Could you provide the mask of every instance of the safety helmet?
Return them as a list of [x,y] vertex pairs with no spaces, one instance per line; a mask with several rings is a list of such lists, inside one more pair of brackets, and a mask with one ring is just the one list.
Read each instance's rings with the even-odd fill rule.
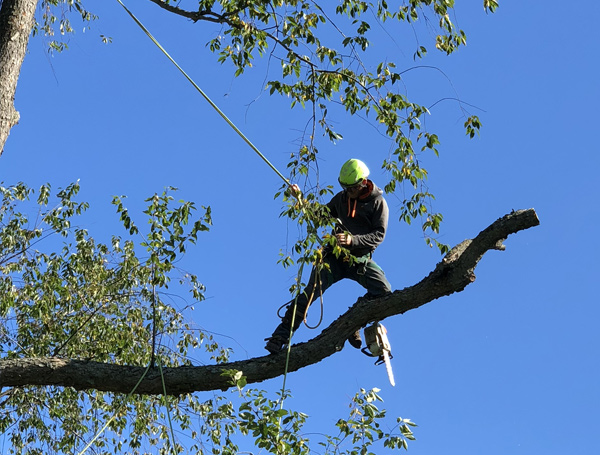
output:
[[369,176],[370,172],[368,168],[365,163],[357,159],[350,159],[343,164],[341,168],[338,180],[342,187],[349,187],[354,185],[358,183]]

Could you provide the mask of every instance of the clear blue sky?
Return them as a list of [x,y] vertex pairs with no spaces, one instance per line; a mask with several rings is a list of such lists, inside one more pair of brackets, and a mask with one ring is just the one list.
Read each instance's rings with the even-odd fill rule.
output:
[[[444,70],[422,69],[406,73],[407,94],[426,106],[442,98],[460,96],[483,121],[482,136],[471,141],[464,137],[462,113],[453,101],[437,104],[427,126],[441,137],[440,158],[427,157],[424,164],[430,173],[429,185],[445,218],[441,240],[452,245],[469,238],[512,209],[535,207],[542,225],[508,238],[505,252],[488,252],[476,270],[477,280],[464,291],[386,321],[394,354],[395,389],[388,384],[384,369],[351,348],[288,377],[294,398],[288,404],[314,417],[308,431],[332,432],[335,421],[346,414],[348,400],[360,388],[380,387],[389,415],[407,417],[419,423],[409,454],[596,454],[600,419],[600,341],[598,296],[599,212],[597,124],[600,93],[598,81],[597,2],[503,2],[495,15],[485,15],[479,0],[462,4],[456,19],[468,36],[468,46],[449,58],[433,53],[423,63]],[[207,285],[207,301],[195,306],[194,321],[234,348],[236,360],[264,355],[263,340],[278,322],[274,311],[285,301],[296,270],[284,270],[276,264],[279,251],[296,240],[296,226],[278,217],[281,205],[272,198],[281,182],[228,127],[143,34],[115,1],[89,4],[101,19],[83,34],[79,26],[67,53],[49,56],[43,39],[33,38],[21,73],[15,102],[22,121],[12,131],[0,161],[0,180],[7,184],[23,181],[33,186],[50,181],[56,188],[81,178],[81,198],[91,203],[89,231],[106,241],[113,227],[111,196],[126,194],[132,211],[140,210],[142,200],[169,185],[180,188],[180,196],[213,207],[214,227],[183,263]],[[261,91],[266,69],[261,63],[238,79],[203,46],[218,27],[169,17],[151,4],[137,1],[128,4],[181,65],[249,137],[282,170],[295,147],[308,115]],[[441,257],[424,244],[419,228],[398,223],[399,199],[389,197],[392,218],[388,235],[375,257],[396,290],[415,283],[429,273]],[[334,146],[322,142],[321,180],[334,184],[340,164],[349,157],[359,157],[372,166],[374,182],[384,182],[379,166],[390,146],[370,125],[338,113],[336,119],[344,139]],[[363,293],[359,286],[351,282],[338,284],[325,294],[325,324],[332,321]],[[378,42],[376,50],[406,68],[412,66],[412,46],[402,47],[403,36]],[[318,334],[303,327],[295,340],[306,340]],[[279,378],[258,386],[274,391],[282,385]],[[99,34],[113,37],[112,45],[101,44]]]

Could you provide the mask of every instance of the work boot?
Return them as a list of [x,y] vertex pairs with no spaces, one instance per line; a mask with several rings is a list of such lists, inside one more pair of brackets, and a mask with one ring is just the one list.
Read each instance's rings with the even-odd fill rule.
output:
[[360,333],[360,330],[355,331],[350,337],[347,338],[347,340],[351,346],[357,349],[360,349],[362,345],[362,341]]
[[265,339],[266,343],[265,348],[271,354],[275,354],[283,350],[284,347],[287,343],[287,338],[276,334],[274,334],[270,337]]

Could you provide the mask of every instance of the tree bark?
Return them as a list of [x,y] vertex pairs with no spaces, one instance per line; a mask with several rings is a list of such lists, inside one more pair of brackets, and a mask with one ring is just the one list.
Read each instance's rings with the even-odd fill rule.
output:
[[[474,270],[482,256],[491,249],[504,250],[503,241],[511,234],[538,225],[539,221],[533,208],[510,213],[496,221],[474,238],[461,243],[451,250],[427,277],[412,286],[375,300],[366,301],[360,300],[315,338],[307,342],[291,346],[288,372],[292,372],[320,361],[341,350],[347,337],[355,331],[373,321],[380,321],[391,316],[401,314],[444,296],[461,291],[475,280]],[[47,386],[59,386],[72,387],[79,390],[92,389],[126,394],[134,390],[139,394],[163,394],[163,386],[161,374],[158,368],[147,369],[139,366],[127,366],[58,358],[27,358],[23,359],[0,360],[0,387]],[[229,370],[241,371],[249,383],[260,382],[283,374],[286,355],[284,351],[275,355],[269,355],[231,363],[205,366],[188,366],[162,369],[168,395],[177,395],[199,391],[226,389],[231,386],[230,379],[224,373]]]
[[14,98],[21,67],[26,53],[28,42],[34,22],[34,15],[38,0],[2,0],[0,4],[0,156],[3,152],[10,130],[19,122],[19,115],[14,106]]

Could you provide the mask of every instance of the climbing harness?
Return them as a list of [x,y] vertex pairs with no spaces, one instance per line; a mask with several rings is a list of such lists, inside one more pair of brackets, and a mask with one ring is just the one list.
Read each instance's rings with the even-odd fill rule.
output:
[[369,357],[378,357],[375,363],[375,365],[385,364],[388,377],[392,386],[395,386],[395,382],[390,360],[392,359],[391,348],[387,335],[387,330],[381,323],[377,322],[366,328],[365,327],[364,332],[366,347],[362,349],[362,352]]

